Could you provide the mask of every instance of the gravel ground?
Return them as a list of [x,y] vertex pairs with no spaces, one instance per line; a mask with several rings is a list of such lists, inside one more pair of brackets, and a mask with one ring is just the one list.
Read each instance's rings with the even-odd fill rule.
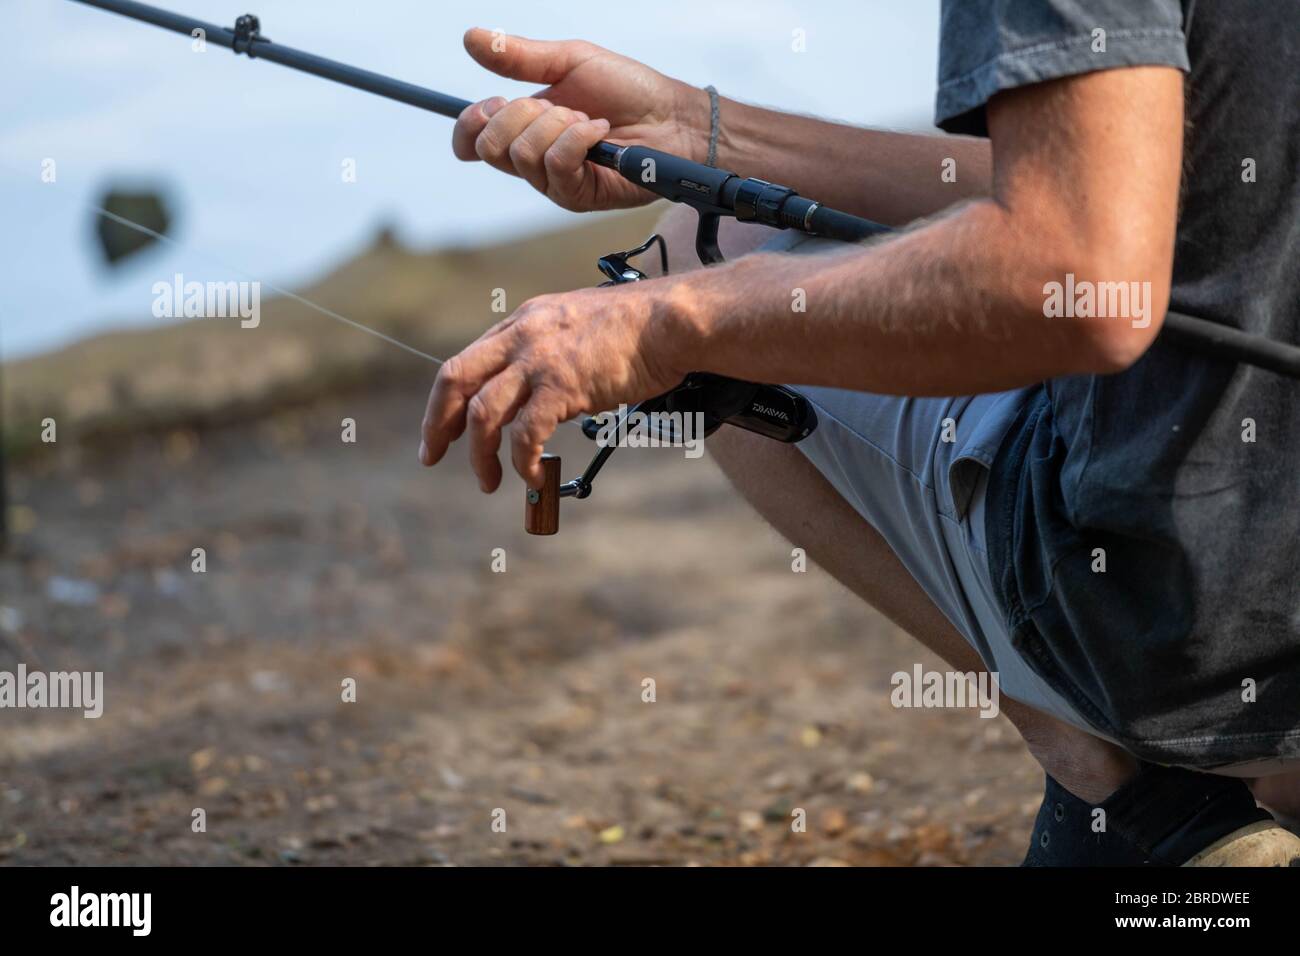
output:
[[[668,450],[621,451],[604,471],[592,500],[564,503],[559,536],[533,539],[522,533],[522,489],[516,480],[494,497],[480,496],[458,449],[448,465],[427,473],[414,462],[424,392],[403,386],[315,404],[251,424],[137,439],[98,458],[69,452],[11,476],[20,535],[0,569],[0,668],[104,671],[105,713],[97,721],[54,710],[0,710],[0,862],[11,864],[438,864],[1007,865],[1022,858],[1042,779],[1008,722],[965,711],[893,709],[890,674],[939,662],[816,569],[793,574],[789,548],[736,500],[713,464]],[[591,446],[571,428],[553,446],[576,474]],[[357,443],[340,441],[341,418],[357,420]],[[190,569],[195,547],[206,549],[206,572]],[[355,680],[356,702],[341,700],[346,679]],[[195,808],[204,810],[205,832],[194,832]]]

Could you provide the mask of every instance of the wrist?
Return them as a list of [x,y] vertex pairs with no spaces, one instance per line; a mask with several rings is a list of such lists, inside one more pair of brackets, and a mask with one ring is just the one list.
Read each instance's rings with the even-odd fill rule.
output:
[[685,147],[683,153],[685,157],[702,164],[707,160],[712,127],[712,112],[710,95],[705,89],[678,82],[675,100],[674,113]]
[[792,277],[776,268],[778,257],[755,254],[679,276],[654,280],[663,289],[658,295],[659,326],[665,337],[662,353],[668,366],[683,376],[690,372],[710,372],[744,378],[756,371],[751,365],[766,348],[759,348],[768,332],[777,328]]

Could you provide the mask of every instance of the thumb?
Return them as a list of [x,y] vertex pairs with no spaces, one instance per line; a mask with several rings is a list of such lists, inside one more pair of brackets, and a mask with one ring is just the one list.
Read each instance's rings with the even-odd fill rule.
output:
[[597,48],[583,41],[546,41],[529,39],[480,28],[471,28],[464,36],[465,49],[476,62],[495,73],[508,78],[529,82],[552,84],[558,82],[574,68],[595,54]]

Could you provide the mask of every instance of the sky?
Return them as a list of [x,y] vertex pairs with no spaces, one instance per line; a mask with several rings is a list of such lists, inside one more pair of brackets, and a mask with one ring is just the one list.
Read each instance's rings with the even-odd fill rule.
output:
[[[0,355],[7,360],[44,351],[110,328],[153,324],[151,285],[180,271],[189,280],[253,278],[290,288],[310,280],[362,249],[385,224],[413,246],[488,242],[573,221],[525,184],[477,164],[461,164],[450,155],[451,120],[215,47],[196,54],[185,37],[68,0],[5,0],[7,45],[0,67]],[[527,94],[531,87],[489,75],[463,52],[460,36],[473,25],[541,38],[584,37],[695,85],[714,84],[726,97],[863,125],[922,130],[931,122],[935,84],[939,0],[660,0],[643,8],[580,0],[482,0],[462,4],[412,0],[158,0],[154,4],[225,26],[251,8],[272,40],[468,99]],[[95,217],[89,208],[111,184],[164,183],[178,245],[149,249],[109,272],[93,245]],[[355,160],[356,182],[343,183],[343,160]],[[804,53],[791,50],[796,29],[807,39]],[[41,180],[53,159],[55,182]]]

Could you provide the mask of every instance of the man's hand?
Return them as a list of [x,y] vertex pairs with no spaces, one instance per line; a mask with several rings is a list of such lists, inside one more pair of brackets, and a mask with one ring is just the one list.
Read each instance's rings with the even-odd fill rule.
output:
[[638,62],[583,41],[540,41],[474,29],[465,33],[465,48],[477,62],[504,77],[549,85],[534,96],[509,101],[499,96],[470,105],[460,116],[453,131],[453,151],[462,161],[483,160],[498,169],[523,178],[561,207],[575,211],[623,208],[646,204],[655,198],[610,170],[585,163],[586,152],[602,139],[611,138],[622,144],[643,145],[702,160],[707,147],[710,120],[707,95]]
[[677,366],[683,335],[675,329],[677,312],[672,280],[660,279],[607,288],[582,290],[532,299],[442,366],[431,392],[423,424],[419,458],[426,467],[438,463],[449,446],[469,428],[471,461],[483,491],[491,493],[498,487],[503,473],[498,458],[502,429],[513,421],[510,456],[517,471],[533,488],[542,486],[540,459],[544,444],[561,422],[578,416],[653,397],[677,385],[690,369]]

